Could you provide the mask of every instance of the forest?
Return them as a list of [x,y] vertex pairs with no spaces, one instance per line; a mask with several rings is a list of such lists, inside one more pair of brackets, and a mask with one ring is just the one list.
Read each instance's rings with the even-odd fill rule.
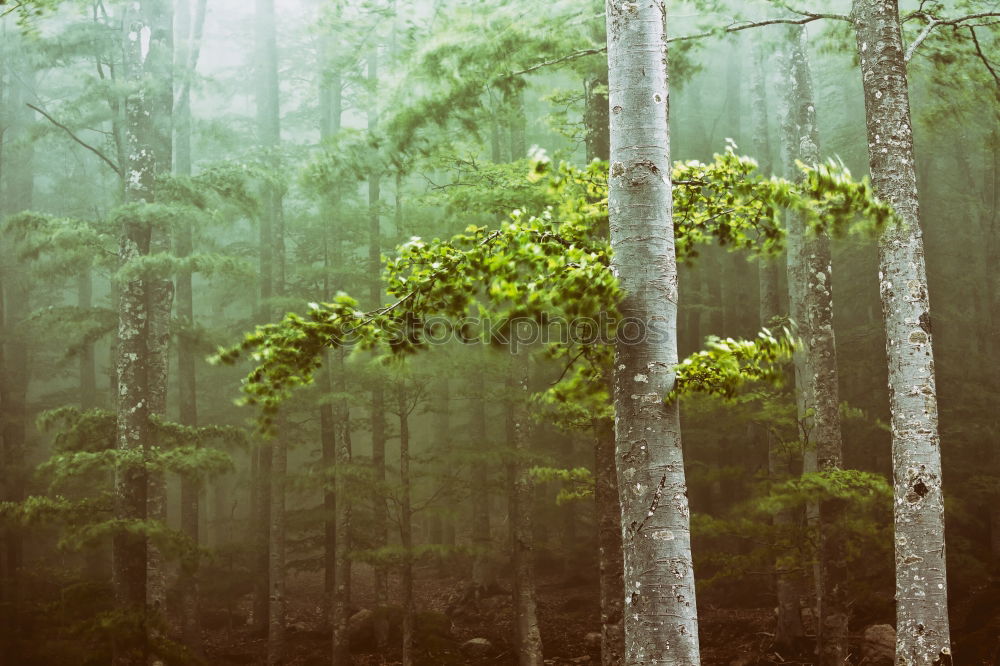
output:
[[967,666],[1000,664],[1000,1],[985,0],[0,0],[0,666],[300,665]]

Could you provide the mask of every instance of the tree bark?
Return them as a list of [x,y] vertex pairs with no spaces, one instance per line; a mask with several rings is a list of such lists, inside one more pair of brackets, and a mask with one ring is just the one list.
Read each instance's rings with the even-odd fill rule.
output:
[[[267,664],[281,664],[285,661],[286,581],[286,500],[287,440],[279,423],[271,447],[271,461],[269,473],[270,493],[268,527],[267,575],[268,591],[268,621]],[[277,152],[280,145],[280,124],[278,62],[274,0],[255,0],[256,76],[256,107],[258,140],[270,152],[268,158],[272,168],[279,168]],[[284,229],[281,195],[274,184],[266,183],[264,187],[264,217],[268,218],[271,234],[273,275],[268,276],[273,282],[271,289],[275,297],[284,296],[285,280]],[[274,313],[273,306],[265,302],[264,306],[269,315]]]
[[512,588],[514,615],[515,641],[519,666],[543,666],[543,649],[536,609],[535,590],[533,529],[532,525],[533,485],[524,459],[528,455],[530,436],[530,421],[527,408],[529,371],[528,350],[522,349],[512,355],[507,384],[510,393],[508,407],[508,434],[511,456],[508,466],[508,514],[512,567]]
[[[0,286],[0,467],[3,471],[0,501],[22,502],[25,492],[25,461],[28,421],[28,394],[31,372],[29,361],[29,337],[19,328],[30,315],[31,277],[17,259],[4,252],[3,280]],[[4,141],[8,154],[0,154],[0,165],[3,176],[3,198],[0,202],[0,216],[11,215],[32,209],[34,194],[34,144],[30,137],[31,118],[25,105],[35,81],[34,71],[26,66],[11,77]],[[5,628],[0,656],[6,663],[14,664],[20,662],[23,622],[21,608],[22,596],[21,583],[24,560],[23,527],[7,524],[0,533],[0,603],[4,607],[0,616]],[[0,78],[0,96],[5,91]]]
[[584,121],[586,135],[586,154],[588,163],[594,159],[608,160],[610,156],[608,88],[607,70],[605,70],[585,82],[586,101]]
[[[337,418],[338,429],[334,492],[340,499],[336,506],[336,549],[334,554],[336,583],[333,600],[331,653],[333,666],[350,666],[350,650],[348,626],[351,597],[351,534],[352,508],[348,491],[349,486],[346,471],[352,460],[352,447],[348,405],[345,400],[338,401]],[[344,349],[338,349],[336,355],[336,387],[339,392],[347,391],[344,378]]]
[[879,244],[879,278],[887,345],[894,482],[897,635],[896,664],[908,666],[952,663],[947,598],[941,459],[930,312],[913,147],[912,125],[898,7],[896,0],[854,0],[852,14],[863,81],[871,176],[876,195],[892,204],[901,223],[884,229]]
[[[830,241],[826,235],[808,232],[802,219],[790,216],[788,228],[788,264],[790,313],[798,325],[803,347],[796,355],[796,383],[801,441],[806,445],[803,473],[842,469],[842,445],[837,366],[832,307],[832,271]],[[831,536],[836,515],[836,503],[829,501],[808,507],[806,515],[817,531],[818,542],[814,573],[817,611],[817,652],[823,665],[842,665],[847,656],[847,615],[842,594],[844,573],[831,553],[834,543]],[[795,169],[796,160],[809,164],[819,163],[819,140],[811,75],[806,49],[804,28],[797,26],[788,30],[788,64],[790,71],[784,126],[787,169]],[[788,173],[789,177],[801,179],[800,173]]]
[[[192,24],[190,0],[175,0],[175,70],[180,76],[178,103],[174,113],[174,170],[179,175],[188,176],[192,173],[190,83],[196,66],[207,0],[198,0]],[[182,639],[185,645],[197,655],[202,650],[199,617],[199,591],[198,587],[200,502],[203,485],[195,475],[185,475],[181,477],[180,498],[180,513],[181,531],[190,541],[194,548],[181,559],[178,589],[180,598]],[[194,341],[194,301],[191,269],[186,267],[179,270],[176,276],[176,315],[182,329],[178,337],[177,356],[179,420],[182,425],[193,427],[198,426],[196,361],[197,350]],[[190,256],[193,251],[193,231],[191,221],[181,223],[177,232],[176,252],[179,257]]]
[[413,665],[414,631],[413,566],[413,550],[410,462],[409,404],[405,380],[400,380],[397,391],[397,406],[399,417],[401,502],[400,507],[400,536],[403,553],[402,562],[402,600],[403,612],[402,635],[402,666],[409,666]]
[[[471,469],[471,538],[475,551],[472,574],[473,594],[476,602],[497,586],[490,517],[490,471],[485,457],[473,462]],[[471,439],[476,447],[487,446],[488,440],[486,388],[482,370],[474,372],[471,434]]]
[[[384,489],[386,476],[385,395],[381,376],[375,376],[371,396],[372,461],[374,475],[373,516],[374,548],[380,548],[387,544],[388,528],[387,507]],[[377,307],[382,302],[381,267],[381,233],[380,224],[381,174],[374,170],[369,174],[368,185],[369,232],[369,288],[372,307]],[[380,609],[388,605],[388,573],[386,567],[380,564],[375,566],[375,603]],[[372,87],[378,84],[378,54],[376,48],[369,52],[367,62],[367,76]],[[388,645],[388,624],[384,614],[379,614],[376,629],[377,642],[382,650]],[[374,104],[370,104],[367,119],[368,130],[373,133],[377,126],[378,115]]]
[[611,122],[611,163],[609,177],[609,211],[614,271],[625,295],[619,307],[622,317],[635,322],[648,334],[625,337],[621,326],[615,348],[616,463],[622,507],[625,601],[625,661],[626,665],[667,664],[686,666],[700,663],[693,567],[691,558],[689,513],[677,405],[663,402],[673,384],[677,355],[677,275],[672,222],[667,91],[666,10],[664,2],[632,3],[609,0],[606,4]]
[[[172,165],[173,49],[173,16],[171,0],[153,0],[143,4],[143,11],[147,13],[150,27],[148,51],[144,57],[143,67],[152,102],[150,106],[151,131],[149,141],[156,154],[155,171],[157,175],[169,173]],[[148,322],[147,326],[149,415],[162,419],[166,417],[169,364],[170,319],[174,295],[174,285],[168,277],[156,277],[148,280],[146,287]],[[165,558],[158,543],[152,539],[148,544],[147,567],[147,603],[154,618],[163,618],[166,611],[166,583]],[[167,490],[165,473],[158,468],[148,470],[147,517],[165,527],[167,520]],[[150,252],[154,254],[170,253],[170,237],[166,229],[154,225],[150,240]],[[160,451],[155,437],[143,443],[149,455],[155,455]],[[161,665],[162,661],[158,656],[152,663]]]
[[596,419],[593,425],[595,433],[595,499],[597,518],[597,534],[599,550],[599,563],[601,611],[601,666],[621,666],[624,658],[624,597],[623,562],[618,482],[615,467],[615,443],[614,422],[610,419]]
[[[118,283],[118,327],[115,364],[118,389],[116,411],[117,430],[116,448],[125,458],[115,471],[114,513],[117,519],[128,522],[143,521],[147,518],[147,478],[144,449],[150,441],[149,350],[147,346],[149,313],[145,282],[136,276]],[[151,141],[150,108],[153,98],[144,82],[143,33],[151,29],[144,14],[137,13],[127,16],[124,44],[126,79],[135,87],[125,102],[124,144],[126,161],[124,165],[124,198],[126,203],[144,204],[153,201],[156,164],[156,155]],[[116,607],[122,614],[122,623],[113,641],[113,665],[118,666],[145,665],[148,653],[146,596],[147,556],[147,538],[144,534],[121,530],[113,536],[112,549],[113,567],[112,578]],[[117,262],[121,267],[150,253],[150,227],[134,218],[123,218]]]

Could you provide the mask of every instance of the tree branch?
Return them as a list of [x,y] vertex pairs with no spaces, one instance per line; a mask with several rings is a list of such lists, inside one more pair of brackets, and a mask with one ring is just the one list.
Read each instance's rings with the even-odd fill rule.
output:
[[1000,77],[984,53],[979,42],[974,26],[968,26],[968,28],[978,56],[992,76],[999,87],[1000,85]]
[[607,46],[595,48],[587,49],[575,52],[562,57],[536,64],[525,69],[513,72],[506,76],[510,77],[518,76],[532,72],[542,68],[571,61],[583,57],[606,52]]
[[904,62],[909,63],[918,48],[937,27],[946,25],[951,26],[957,26],[965,22],[981,18],[996,17],[1000,17],[1000,12],[982,12],[963,16],[951,19],[942,19],[922,11],[916,11],[907,18],[914,18],[918,16],[922,16],[928,20],[928,24],[915,39],[907,49],[904,58]]
[[[749,29],[773,25],[802,25],[823,19],[850,21],[847,15],[824,13],[808,13],[789,10],[801,15],[801,18],[779,18],[732,23],[720,31],[724,33],[733,33]],[[565,63],[583,57],[607,52],[606,46],[580,50],[552,60],[542,62],[524,69],[508,73],[507,77],[520,76],[550,66]],[[665,42],[669,43],[699,39],[715,36],[721,33],[718,29],[703,32],[667,38]]]
[[54,125],[64,131],[76,142],[96,155],[118,174],[122,178],[122,172],[119,166],[99,150],[83,141],[69,128],[56,120],[44,110],[28,102],[27,106],[42,115]]

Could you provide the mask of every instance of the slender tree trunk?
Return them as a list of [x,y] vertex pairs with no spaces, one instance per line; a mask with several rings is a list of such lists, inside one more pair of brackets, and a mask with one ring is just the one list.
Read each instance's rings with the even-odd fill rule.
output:
[[[1,501],[18,502],[25,498],[25,458],[29,417],[27,400],[30,378],[28,333],[18,329],[30,315],[31,279],[24,268],[18,266],[18,261],[5,253],[2,283],[0,287],[0,467],[3,471],[2,486],[6,492],[0,496]],[[11,147],[0,159],[3,163],[3,199],[0,203],[0,216],[19,213],[32,208],[34,193],[34,145],[30,137],[31,119],[25,104],[34,85],[34,71],[24,68],[11,82],[9,115],[3,138]],[[24,622],[21,611],[22,595],[21,583],[24,560],[23,528],[9,524],[2,529],[0,560],[4,563],[0,571],[0,602],[3,608],[0,618],[4,623],[4,643],[0,659],[12,665],[21,662]]]
[[[175,0],[176,40],[174,69],[180,75],[180,88],[174,116],[174,170],[178,175],[189,176],[192,170],[190,93],[206,9],[206,0],[198,0],[192,25],[191,0]],[[182,638],[186,646],[196,654],[202,652],[199,618],[199,591],[198,587],[200,506],[199,501],[204,486],[195,475],[184,475],[181,479],[180,498],[181,530],[194,547],[181,561],[178,589],[180,597]],[[198,427],[196,361],[197,350],[194,340],[194,301],[191,269],[183,267],[176,275],[176,315],[182,328],[177,345],[179,420],[182,425]],[[176,252],[181,258],[193,253],[193,231],[191,221],[186,221],[177,231]]]
[[[322,462],[327,481],[323,493],[324,515],[324,587],[326,599],[327,622],[332,623],[334,614],[333,606],[336,589],[337,496],[335,490],[335,473],[338,425],[335,418],[334,403],[325,398],[319,408]],[[321,221],[324,244],[324,260],[325,264],[323,298],[328,301],[332,295],[331,280],[339,289],[344,287],[341,271],[343,262],[342,241],[337,225],[339,192],[333,191],[321,201]],[[321,81],[319,93],[320,111],[320,139],[324,144],[338,134],[341,126],[342,108],[342,84],[339,72],[325,70],[321,71]],[[323,366],[318,377],[318,384],[322,394],[330,394],[333,389],[330,366],[333,360],[332,353],[326,352]],[[326,61],[329,55],[329,41],[323,42],[321,67],[326,67]]]
[[[172,139],[171,135],[173,96],[173,16],[171,0],[153,0],[142,5],[149,18],[149,43],[143,66],[151,100],[151,131],[149,141],[155,153],[155,171],[157,175],[169,173],[171,169]],[[147,281],[146,292],[148,320],[147,329],[148,366],[147,371],[149,414],[162,419],[166,417],[169,364],[170,321],[175,287],[169,278],[155,277]],[[166,583],[165,558],[158,543],[150,539],[147,548],[147,604],[153,618],[164,619],[166,610]],[[167,492],[165,472],[157,466],[148,471],[147,518],[166,526],[167,519]],[[154,226],[150,240],[150,252],[154,254],[170,253],[170,241],[168,230]],[[143,443],[148,455],[154,456],[159,453],[158,436]],[[162,659],[155,657],[152,663],[163,664]]]
[[586,153],[588,162],[596,159],[605,160],[609,159],[610,151],[608,89],[607,70],[601,72],[586,82],[586,102],[584,122],[586,129]]
[[[485,458],[473,462],[471,469],[471,537],[475,551],[472,574],[473,582],[473,596],[477,602],[497,586],[490,518],[490,470],[487,462]],[[471,439],[475,447],[486,447],[488,440],[486,390],[483,372],[474,372],[471,434]]]
[[[133,277],[118,283],[118,310],[119,318],[115,361],[117,384],[117,425],[116,448],[129,461],[115,468],[114,512],[117,519],[131,523],[145,520],[147,516],[147,476],[143,450],[150,440],[150,399],[148,385],[149,350],[147,344],[149,312],[144,280]],[[149,27],[144,15],[137,13],[128,15],[125,27],[125,56],[126,80],[135,86],[125,103],[125,161],[124,196],[126,202],[139,204],[152,202],[157,158],[151,141],[150,106],[153,100],[144,82],[144,61],[141,36]],[[147,542],[145,535],[121,529],[113,536],[113,583],[116,607],[122,615],[122,623],[115,633],[112,662],[117,666],[145,666],[148,651],[146,602]],[[150,249],[150,228],[137,219],[126,218],[122,221],[118,259],[119,265],[124,266],[148,254]]]
[[623,560],[621,534],[621,513],[619,502],[618,482],[615,467],[615,454],[614,423],[612,419],[596,419],[593,425],[595,433],[595,496],[599,558],[601,613],[601,666],[619,666],[624,663],[624,601]]
[[[286,509],[287,437],[282,431],[280,422],[271,445],[269,514],[267,514],[269,547],[267,551],[268,623],[267,664],[281,664],[285,661],[286,579],[285,561],[286,553]],[[271,152],[268,157],[272,168],[279,168],[277,152],[280,145],[280,128],[278,62],[274,0],[255,0],[256,46],[257,130],[259,142]],[[272,255],[272,293],[277,297],[283,296],[285,283],[284,230],[281,195],[273,184],[264,184],[264,216],[268,218],[271,233]],[[266,302],[264,306],[269,315],[275,312]],[[262,458],[262,471],[265,466]]]
[[[91,410],[98,406],[96,359],[93,342],[84,342],[80,351],[79,366],[79,402],[81,411]],[[85,551],[85,573],[92,580],[106,580],[109,572],[108,565],[110,553],[106,547],[106,542],[102,540],[94,544]],[[77,305],[81,312],[90,311],[93,307],[93,278],[92,271],[90,267],[83,270],[77,281]],[[112,486],[112,478],[108,472],[104,472],[102,483]],[[0,395],[0,405],[4,402]]]
[[[348,403],[339,399],[337,413],[338,434],[334,492],[340,500],[336,507],[336,549],[334,554],[336,587],[334,591],[332,621],[332,666],[350,666],[350,650],[348,626],[351,597],[351,529],[352,515],[347,470],[352,461],[352,446]],[[344,379],[345,351],[339,348],[336,353],[336,391],[343,393],[347,387]]]
[[508,98],[509,110],[510,144],[511,160],[515,161],[527,157],[527,148],[526,138],[527,122],[524,104],[524,96],[522,91],[516,91]]
[[[448,377],[444,376],[439,381],[437,391],[435,391],[435,426],[438,449],[447,466],[452,458],[451,414],[450,407],[451,400],[450,391],[450,383]],[[439,515],[440,543],[450,549],[455,546],[455,534],[454,515],[449,514]],[[452,559],[453,553],[449,550],[445,556],[441,558],[439,563],[442,568],[442,573],[446,575],[449,571],[449,563]],[[451,483],[450,475],[446,473],[442,479],[442,483],[447,484]]]
[[[790,311],[798,325],[803,347],[796,357],[796,384],[802,439],[806,446],[803,473],[839,470],[842,466],[842,444],[837,367],[832,307],[832,269],[829,237],[808,232],[802,219],[790,217],[788,233],[788,263]],[[834,543],[831,538],[837,506],[829,501],[807,508],[808,519],[817,529],[818,545],[814,572],[817,612],[817,648],[821,665],[843,664],[847,656],[847,614],[841,594],[843,573],[831,555]],[[789,29],[788,62],[790,73],[784,125],[787,166],[793,170],[796,160],[809,164],[819,163],[819,142],[811,75],[805,44],[805,30],[799,26]]]
[[680,436],[679,410],[663,401],[674,382],[673,366],[677,363],[677,275],[672,222],[667,97],[666,7],[663,2],[632,4],[609,0],[606,5],[611,119],[611,162],[609,178],[609,206],[613,267],[625,295],[619,307],[621,314],[645,327],[656,327],[658,335],[644,335],[635,340],[617,339],[615,369],[616,459],[622,508],[625,602],[625,661],[626,665],[667,664],[686,666],[700,663],[693,568],[691,558],[689,513]]
[[405,380],[400,380],[397,392],[397,407],[399,415],[401,502],[400,507],[400,535],[403,552],[402,573],[402,597],[403,615],[402,638],[402,666],[413,666],[414,632],[413,565],[413,549],[410,464],[410,438],[408,416],[409,408]]
[[528,349],[520,349],[512,356],[508,379],[509,401],[508,436],[512,453],[508,465],[510,546],[512,563],[512,584],[515,636],[519,666],[543,666],[543,649],[536,609],[535,590],[533,527],[533,487],[525,459],[528,453],[530,438],[530,419],[527,408],[529,371]]
[[901,223],[885,229],[879,243],[880,290],[886,329],[895,498],[894,507],[895,519],[897,640],[896,663],[905,666],[952,663],[948,612],[941,460],[930,313],[913,147],[912,125],[898,7],[896,0],[854,0],[853,15],[864,90],[871,175],[876,195],[893,205]]
[[[81,347],[79,362],[79,402],[82,410],[88,410],[97,406],[97,377],[94,344],[86,341]],[[81,273],[78,279],[77,300],[78,307],[82,312],[89,311],[93,306],[93,276],[89,267]]]
[[[388,543],[387,534],[388,525],[386,499],[384,493],[386,476],[385,397],[381,378],[375,377],[371,397],[372,460],[375,482],[373,527],[375,548],[383,547]],[[369,229],[369,278],[370,298],[373,308],[382,302],[381,268],[381,235],[380,222],[381,174],[374,170],[369,174],[368,187]],[[378,564],[375,568],[375,589],[376,605],[382,609],[388,602],[388,573],[385,566]],[[368,53],[367,76],[372,85],[377,85],[378,75],[378,52],[374,49]],[[376,633],[380,648],[384,648],[388,641],[388,624],[380,613]],[[367,119],[368,130],[373,132],[377,126],[377,111],[374,104],[370,104]]]
[[[784,569],[780,556],[775,564],[776,625],[774,642],[779,651],[799,650],[805,636],[800,607],[801,586],[798,577]],[[763,176],[773,172],[771,153],[770,128],[767,105],[768,98],[763,49],[757,48],[755,52],[755,63],[753,93],[755,151]],[[760,326],[765,327],[786,309],[782,307],[779,294],[780,280],[780,269],[777,259],[763,259],[759,276],[759,289],[760,293],[759,316]],[[780,483],[790,479],[792,451],[768,428],[766,438],[769,479],[774,483]],[[783,509],[776,512],[772,518],[774,526],[783,531],[791,530],[795,522],[794,511]]]
[[[754,62],[752,91],[753,95],[752,110],[754,146],[752,151],[758,162],[760,173],[764,176],[770,176],[774,171],[771,153],[770,116],[769,112],[765,63],[766,56],[762,47],[758,45],[753,50]],[[779,292],[780,274],[778,261],[772,258],[764,258],[761,263],[759,274],[759,326],[768,326],[772,319],[780,315],[781,311]]]

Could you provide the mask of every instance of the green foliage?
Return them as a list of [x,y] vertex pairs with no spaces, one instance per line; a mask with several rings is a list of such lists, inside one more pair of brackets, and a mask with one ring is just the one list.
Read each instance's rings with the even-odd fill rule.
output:
[[716,154],[712,163],[705,164],[695,160],[676,163],[672,172],[676,252],[679,261],[689,262],[698,256],[698,246],[713,243],[758,255],[775,255],[784,249],[785,230],[781,222],[783,210],[794,211],[816,233],[826,233],[838,237],[849,234],[872,235],[889,223],[893,216],[891,207],[876,198],[867,179],[855,181],[846,167],[832,160],[815,166],[797,165],[803,176],[795,182],[757,173],[757,162],[752,158],[736,155],[734,146],[730,142],[723,154]]
[[[882,475],[855,470],[826,470],[807,474],[772,485],[755,498],[735,507],[726,516],[692,515],[692,529],[703,574],[698,584],[710,587],[772,570],[774,566],[788,573],[806,574],[817,559],[818,527],[804,520],[806,506],[820,503],[831,517],[828,541],[832,548],[831,565],[846,572],[845,589],[851,590],[856,602],[860,596],[880,595],[879,582],[891,580],[892,552],[891,486]],[[774,522],[770,519],[779,512],[794,518],[790,522]],[[738,549],[717,546],[734,540],[744,545]]]
[[[534,159],[528,179],[546,193],[550,203],[533,215],[517,209],[497,230],[474,225],[447,241],[414,238],[398,248],[396,257],[386,260],[385,285],[394,303],[365,313],[352,298],[342,293],[330,303],[311,303],[306,317],[290,312],[279,322],[258,327],[239,347],[219,350],[215,360],[232,364],[245,353],[257,364],[243,385],[244,403],[263,407],[262,426],[269,429],[273,412],[294,387],[309,383],[326,348],[354,343],[364,350],[382,346],[400,355],[416,352],[450,326],[465,341],[479,339],[495,344],[519,344],[517,325],[524,323],[543,328],[554,321],[612,321],[620,295],[616,280],[609,270],[610,249],[606,239],[606,166],[596,162],[582,170],[563,164],[554,170],[543,154]],[[781,250],[784,234],[777,221],[779,209],[795,209],[815,231],[837,232],[879,229],[891,218],[891,209],[875,199],[867,182],[854,182],[845,168],[832,163],[811,168],[799,165],[804,173],[800,183],[755,177],[756,162],[737,156],[731,146],[710,165],[690,161],[675,167],[678,248],[692,257],[694,245],[713,241],[770,254]],[[765,330],[755,341],[711,340],[710,348],[678,366],[678,384],[669,400],[686,391],[709,391],[729,398],[746,379],[775,379],[777,362],[789,354],[792,346],[787,335],[776,338]],[[569,356],[586,359],[596,368],[599,347],[611,337],[585,342]],[[587,374],[573,373],[579,388]],[[550,394],[548,403],[570,402]],[[571,342],[559,353],[566,355],[575,343]]]
[[671,402],[684,395],[695,393],[705,393],[728,399],[733,398],[740,387],[751,381],[765,381],[777,383],[783,380],[783,363],[791,359],[796,344],[786,328],[777,337],[767,329],[762,329],[754,340],[723,339],[713,336],[706,339],[706,348],[684,359],[676,368],[675,386],[665,398]]
[[567,502],[592,498],[594,494],[595,482],[592,472],[588,469],[582,467],[567,469],[535,466],[528,470],[530,477],[537,483],[559,482],[562,486],[556,497],[556,504],[561,505]]

